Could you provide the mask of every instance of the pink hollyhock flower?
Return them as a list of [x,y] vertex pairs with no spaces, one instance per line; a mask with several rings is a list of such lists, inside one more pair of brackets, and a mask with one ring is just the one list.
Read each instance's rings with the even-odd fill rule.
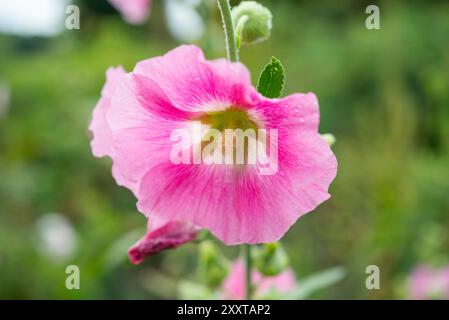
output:
[[441,269],[433,269],[426,266],[418,266],[412,273],[410,276],[409,290],[409,294],[412,299],[419,300],[431,299],[435,298],[444,299],[449,299],[449,266]]
[[134,264],[138,264],[143,261],[145,257],[146,257],[167,249],[175,248],[185,243],[192,241],[196,238],[199,229],[195,227],[192,224],[179,221],[164,221],[157,218],[151,218],[148,223],[148,230],[146,235],[130,248],[128,253],[130,261]]
[[[113,147],[112,133],[107,122],[106,114],[109,109],[112,97],[116,89],[117,84],[120,78],[124,77],[126,73],[122,66],[108,68],[106,72],[106,82],[101,91],[101,97],[94,109],[92,120],[88,129],[92,132],[93,137],[91,144],[92,151],[94,156],[99,157],[107,156],[112,157]],[[133,193],[137,195],[137,187],[136,183],[122,177],[113,164],[112,172],[115,179],[119,185],[124,186],[133,191]]]
[[121,14],[125,21],[131,24],[140,24],[144,23],[147,19],[150,13],[151,0],[108,0],[112,6],[114,6]]
[[[163,56],[139,62],[131,73],[121,77],[117,83],[106,112],[106,128],[92,127],[95,138],[102,135],[109,136],[109,144],[104,143],[112,149],[113,174],[118,183],[131,189],[138,198],[138,208],[142,213],[170,221],[188,221],[198,227],[206,228],[227,244],[272,242],[278,240],[300,216],[315,209],[318,205],[329,198],[328,187],[336,175],[337,165],[336,159],[327,143],[318,133],[319,113],[317,100],[315,94],[294,94],[281,99],[269,99],[259,94],[251,84],[249,72],[244,65],[222,59],[207,61],[199,48],[195,46],[180,46]],[[172,133],[178,129],[189,129],[199,118],[211,128],[235,128],[235,123],[248,127],[278,130],[278,171],[272,175],[259,175],[261,164],[230,165],[214,164],[177,164],[171,161],[170,154],[178,142],[170,140]],[[95,130],[103,130],[101,134]]]
[[[272,292],[283,294],[293,290],[296,286],[296,278],[292,269],[289,269],[275,276],[264,276],[256,271],[252,271],[251,276],[252,283],[254,287],[254,297],[259,298],[263,298]],[[245,266],[243,262],[238,260],[233,263],[229,276],[225,280],[222,286],[221,293],[222,298],[225,299],[240,300],[245,299],[246,295],[245,278]]]

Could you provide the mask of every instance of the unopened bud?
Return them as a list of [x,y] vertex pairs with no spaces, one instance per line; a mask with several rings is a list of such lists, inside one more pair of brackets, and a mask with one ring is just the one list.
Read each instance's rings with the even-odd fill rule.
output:
[[215,287],[219,285],[228,274],[228,262],[220,253],[212,241],[203,241],[199,246],[199,266],[198,268],[199,276],[207,285],[211,287]]
[[272,25],[272,15],[270,10],[255,1],[244,1],[232,9],[232,14],[234,25],[236,29],[237,39],[238,44],[253,44],[265,40],[270,36]]
[[269,243],[255,248],[254,253],[254,257],[255,265],[258,271],[265,275],[269,276],[273,276],[278,274],[285,270],[289,266],[289,261],[288,257],[286,253],[279,242]]

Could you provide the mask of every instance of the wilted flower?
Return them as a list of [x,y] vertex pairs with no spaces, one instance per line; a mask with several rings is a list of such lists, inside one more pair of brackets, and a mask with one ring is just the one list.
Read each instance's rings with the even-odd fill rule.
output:
[[[113,160],[113,174],[119,184],[130,188],[138,198],[138,209],[151,218],[155,217],[168,221],[187,221],[196,226],[207,229],[227,244],[272,242],[278,240],[300,216],[314,209],[322,202],[329,198],[328,188],[336,174],[337,162],[328,144],[318,133],[319,111],[315,94],[294,94],[281,99],[269,99],[259,94],[251,84],[249,72],[244,65],[221,59],[207,62],[198,46],[180,46],[163,56],[139,62],[131,74],[119,75],[116,85],[112,85],[114,76],[109,77],[101,98],[96,108],[90,128],[94,135],[93,148],[96,155],[108,154]],[[275,130],[276,134],[265,141],[270,147],[270,156],[276,154],[276,170],[266,175],[260,174],[265,164],[259,161],[254,164],[232,164],[196,162],[195,151],[205,152],[204,141],[200,135],[216,130],[222,134],[227,129],[239,129],[243,132],[249,129]],[[193,140],[185,144],[173,140],[173,133],[182,130],[189,132],[196,122],[201,122],[199,141]],[[173,150],[181,151],[188,158],[180,163],[172,160]],[[247,145],[246,158],[253,151]],[[98,142],[104,152],[96,152]]]
[[177,221],[165,221],[155,218],[148,221],[148,229],[147,234],[129,249],[129,257],[132,263],[137,264],[143,261],[145,257],[155,254],[163,250],[175,248],[183,244],[191,241],[195,239],[199,229],[188,223]]
[[[285,294],[296,288],[296,278],[292,269],[290,268],[275,276],[264,276],[256,271],[252,271],[251,276],[251,280],[253,287],[253,297],[261,299],[278,294]],[[246,298],[245,275],[245,266],[243,262],[238,260],[233,263],[229,276],[225,280],[221,289],[221,295],[223,299],[241,300]]]

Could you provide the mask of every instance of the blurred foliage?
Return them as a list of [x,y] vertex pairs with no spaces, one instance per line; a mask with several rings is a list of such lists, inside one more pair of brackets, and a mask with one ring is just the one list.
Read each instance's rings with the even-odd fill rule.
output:
[[[251,69],[254,84],[261,70],[271,56],[279,57],[285,67],[287,79],[285,93],[314,91],[320,99],[321,115],[320,132],[332,132],[338,140],[333,147],[339,161],[339,173],[331,188],[332,199],[299,220],[282,242],[299,277],[337,265],[345,267],[346,277],[342,282],[313,296],[323,298],[398,298],[407,275],[415,264],[423,262],[436,265],[448,263],[449,225],[449,3],[444,1],[379,1],[381,16],[381,30],[366,30],[365,25],[367,1],[298,1],[260,1],[273,11],[273,32],[269,41],[242,49],[241,60]],[[90,152],[88,126],[92,111],[104,82],[104,72],[111,65],[122,65],[130,71],[138,60],[162,54],[177,45],[165,28],[162,5],[155,0],[151,17],[147,25],[136,27],[125,24],[108,5],[92,5],[93,1],[81,1],[81,30],[65,32],[55,38],[24,38],[0,35],[0,81],[8,84],[11,92],[10,112],[0,117],[0,298],[160,298],[175,297],[178,283],[194,279],[197,262],[197,244],[191,244],[154,256],[140,266],[132,266],[127,260],[127,247],[144,234],[146,219],[136,211],[133,194],[113,183],[109,159],[94,159]],[[50,259],[40,251],[36,225],[39,217],[48,212],[60,212],[74,225],[79,245],[73,256],[65,259]],[[217,13],[208,12],[207,16],[208,34],[200,43],[209,58],[224,56],[224,44]],[[65,267],[70,264],[79,265],[81,272],[81,290],[71,292],[65,288]],[[365,267],[371,264],[379,265],[381,272],[381,291],[365,289]],[[238,248],[221,246],[228,256],[237,256]]]

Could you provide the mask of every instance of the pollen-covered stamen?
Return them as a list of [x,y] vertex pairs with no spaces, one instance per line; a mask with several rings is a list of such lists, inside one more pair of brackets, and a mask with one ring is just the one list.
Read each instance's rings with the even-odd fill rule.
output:
[[211,153],[211,156],[217,155],[217,152],[226,159],[226,164],[256,164],[258,131],[259,125],[251,117],[246,110],[232,106],[225,110],[205,113],[194,120],[200,121],[202,125],[206,125],[210,128],[204,132],[201,147],[202,152],[207,153]]
[[226,129],[240,129],[244,131],[248,129],[257,130],[258,128],[256,123],[249,115],[247,111],[237,107],[232,106],[225,110],[221,111],[216,111],[205,113],[196,119],[194,120],[199,120],[203,124],[209,125],[211,128],[216,129],[223,132]]

